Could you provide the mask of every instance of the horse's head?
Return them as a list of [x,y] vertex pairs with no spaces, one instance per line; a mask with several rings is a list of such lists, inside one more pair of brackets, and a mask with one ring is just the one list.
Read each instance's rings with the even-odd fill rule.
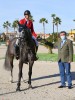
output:
[[24,38],[26,40],[30,40],[32,37],[30,29],[25,25],[27,24],[21,25],[23,24],[18,23],[19,27],[19,31],[21,34],[23,39]]

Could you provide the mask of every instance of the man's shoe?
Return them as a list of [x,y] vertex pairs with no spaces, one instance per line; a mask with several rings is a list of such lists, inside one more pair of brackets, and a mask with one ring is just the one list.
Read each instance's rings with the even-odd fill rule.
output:
[[68,86],[68,89],[72,89],[72,86]]
[[62,86],[62,85],[57,88],[64,88],[66,86]]

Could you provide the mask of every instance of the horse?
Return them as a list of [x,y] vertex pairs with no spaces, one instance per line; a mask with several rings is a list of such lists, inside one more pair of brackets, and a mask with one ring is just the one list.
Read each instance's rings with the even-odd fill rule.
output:
[[[34,58],[34,54],[36,46],[34,45],[36,45],[33,39],[32,40],[32,35],[30,29],[29,29],[24,25],[20,25],[19,23],[20,30],[21,28],[22,37],[19,37],[19,70],[18,81],[16,91],[20,91],[21,81],[22,76],[22,72],[23,64],[26,62],[28,62],[29,68],[29,73],[28,71],[29,79],[28,80],[29,88],[32,88],[31,81],[32,69],[35,59]],[[5,58],[4,67],[6,70],[11,71],[11,81],[12,83],[13,75],[13,61],[15,57],[15,46],[14,46],[17,39],[16,37],[12,39],[9,44],[7,48],[6,54]]]

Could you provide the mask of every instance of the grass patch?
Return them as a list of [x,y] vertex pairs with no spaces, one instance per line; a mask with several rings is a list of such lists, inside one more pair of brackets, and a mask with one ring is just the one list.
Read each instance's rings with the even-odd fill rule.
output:
[[5,44],[7,43],[5,42],[0,42],[0,45]]
[[[53,61],[54,62],[58,60],[58,54],[54,54],[44,53],[39,53],[37,54],[39,58],[39,61]],[[75,56],[74,54],[73,60],[75,63]]]
[[37,54],[39,58],[39,61],[57,61],[58,55],[56,54],[42,53],[39,53]]
[[[58,54],[54,54],[46,53],[39,53],[37,54],[39,58],[38,61],[51,61],[56,62],[58,59]],[[73,61],[75,62],[75,55],[74,53]],[[5,59],[5,57],[1,57],[0,60],[3,59]]]

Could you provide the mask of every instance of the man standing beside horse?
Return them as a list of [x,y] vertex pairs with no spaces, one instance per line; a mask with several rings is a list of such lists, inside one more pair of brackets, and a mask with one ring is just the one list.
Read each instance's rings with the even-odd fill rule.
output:
[[[71,68],[71,63],[73,60],[73,45],[71,40],[67,39],[67,35],[66,37],[67,33],[65,31],[61,31],[59,35],[60,35],[60,38],[58,42],[57,41],[58,51],[58,62],[60,74],[61,81],[61,85],[57,88],[64,88],[66,86],[65,81],[66,78],[67,76],[68,88],[69,89],[73,88],[72,87],[72,78],[70,70]],[[66,77],[65,76],[66,74]]]

